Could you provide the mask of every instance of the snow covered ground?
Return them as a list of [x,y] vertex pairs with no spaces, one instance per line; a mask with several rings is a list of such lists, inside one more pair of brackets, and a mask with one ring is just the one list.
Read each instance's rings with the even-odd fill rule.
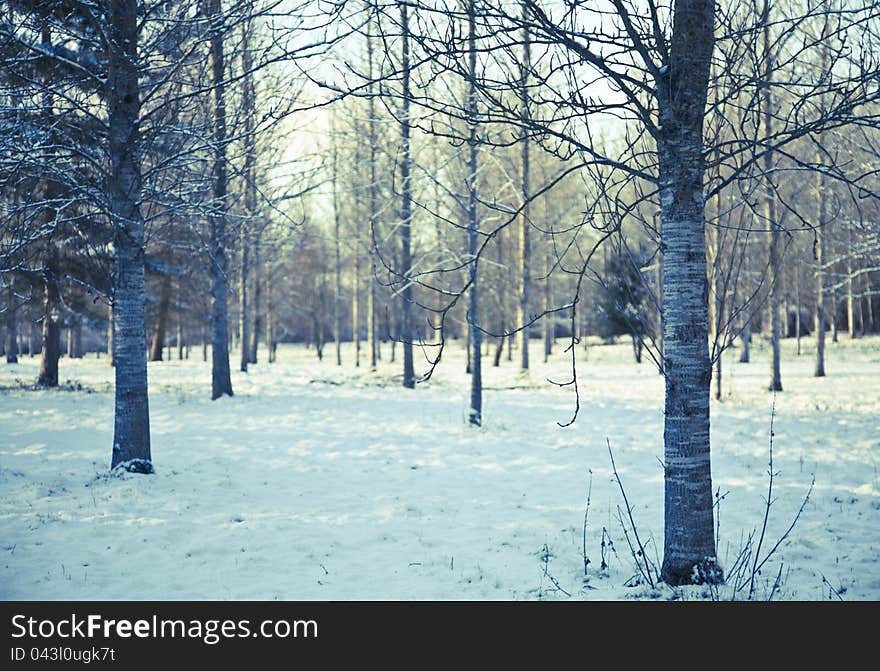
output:
[[[485,360],[485,426],[477,431],[465,426],[468,386],[461,345],[450,348],[434,378],[411,393],[399,388],[399,365],[384,361],[376,373],[352,366],[352,346],[344,347],[345,365],[337,368],[331,343],[322,362],[302,346],[281,347],[278,364],[252,366],[249,374],[233,373],[235,397],[209,401],[209,367],[200,358],[149,364],[154,476],[107,475],[112,433],[112,375],[105,358],[60,362],[65,389],[40,392],[23,387],[36,379],[37,359],[0,367],[0,599],[287,599],[292,600],[531,599],[707,598],[705,588],[655,589],[631,579],[636,571],[616,512],[622,503],[612,472],[605,440],[609,439],[641,538],[655,563],[662,552],[662,380],[650,363],[634,364],[629,343],[578,349],[581,413],[573,427],[560,428],[574,410],[574,393],[545,381],[566,379],[568,360],[560,351],[544,366],[538,341],[534,341],[532,376],[521,378],[513,362],[495,369]],[[815,474],[815,489],[797,525],[762,572],[756,597],[766,598],[782,563],[784,581],[778,599],[880,599],[880,337],[848,341],[828,345],[828,378],[813,379],[812,341],[804,340],[804,356],[794,357],[794,341],[784,341],[783,392],[776,397],[774,498],[764,548],[770,548],[790,525]],[[750,365],[738,364],[735,349],[725,361],[725,397],[712,405],[713,483],[721,493],[719,559],[728,569],[749,533],[761,526],[767,482],[768,435],[772,398],[767,392],[767,350],[757,345]],[[592,487],[587,528],[588,573],[583,566],[583,522],[591,470]],[[605,547],[607,570],[601,571],[603,527],[614,548]]]

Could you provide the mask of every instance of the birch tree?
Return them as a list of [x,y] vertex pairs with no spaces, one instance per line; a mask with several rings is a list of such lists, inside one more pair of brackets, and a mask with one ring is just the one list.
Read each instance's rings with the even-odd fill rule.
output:
[[212,201],[209,215],[210,227],[210,263],[212,282],[211,292],[212,298],[211,318],[212,328],[212,384],[211,397],[214,401],[224,395],[233,396],[230,372],[229,353],[228,307],[227,244],[226,218],[227,214],[226,101],[225,97],[226,81],[224,58],[224,37],[225,31],[221,0],[207,0],[208,17],[210,24],[210,45],[213,109],[213,122]]
[[[781,334],[780,313],[781,303],[780,299],[781,289],[780,284],[781,256],[780,241],[781,227],[777,221],[776,198],[773,182],[773,153],[765,150],[763,159],[764,163],[765,193],[764,218],[768,233],[768,258],[769,288],[767,304],[770,327],[770,340],[771,350],[769,391],[776,392],[782,391],[780,360],[780,340]],[[770,18],[771,5],[769,0],[765,0],[762,15],[763,47],[763,64],[764,70],[762,86],[764,92],[763,109],[763,131],[765,138],[771,138],[773,134],[773,121],[774,115],[772,93],[772,80],[774,68]]]
[[[254,240],[253,230],[257,213],[256,159],[257,161],[255,120],[256,112],[252,49],[253,18],[247,18],[242,25],[241,58],[241,99],[244,118],[243,139],[244,163],[243,170],[245,215],[241,224],[240,237],[239,337],[240,341],[240,370],[247,373],[248,363],[256,363],[256,353],[260,327],[259,318],[259,264],[255,262],[252,269],[250,255]],[[254,298],[253,303],[254,322],[251,330],[248,298],[249,286],[248,282],[251,274],[253,275]]]
[[[375,91],[375,76],[374,49],[372,36],[368,36],[366,41],[367,45],[368,108],[369,182],[369,192],[368,197],[370,237],[372,241],[370,252],[370,276],[367,300],[367,334],[370,353],[370,370],[376,370],[379,351],[376,317],[376,307],[377,293],[376,278],[377,270],[375,242],[378,223],[378,201],[379,193],[377,167],[377,119]],[[368,21],[368,27],[373,23]]]
[[411,277],[412,263],[411,245],[412,231],[412,193],[411,174],[412,170],[410,104],[411,93],[410,86],[410,44],[409,11],[407,3],[400,3],[400,16],[402,32],[402,54],[401,61],[402,83],[402,106],[400,122],[401,136],[401,209],[400,218],[401,266],[400,271],[402,286],[400,290],[402,303],[401,308],[402,313],[400,338],[403,346],[403,387],[408,388],[415,388],[415,378],[413,356],[412,314],[413,292]]
[[144,225],[140,210],[141,169],[139,144],[140,98],[138,79],[138,4],[136,0],[107,2],[108,22],[108,76],[107,85],[109,174],[107,197],[114,234],[113,317],[114,331],[115,408],[114,436],[111,466],[144,473],[152,472],[145,341],[146,335],[144,261]]
[[470,404],[468,420],[471,425],[482,426],[482,333],[480,317],[480,303],[478,265],[478,237],[479,233],[478,204],[478,125],[477,92],[476,87],[477,73],[476,12],[475,0],[468,0],[467,8],[467,50],[469,81],[466,101],[467,107],[468,139],[467,184],[468,195],[467,206],[468,254],[470,260],[470,267],[468,320],[470,336],[470,353],[471,383]]
[[[530,206],[531,201],[530,184],[530,141],[528,135],[528,129],[530,124],[529,109],[529,74],[531,63],[530,27],[525,21],[523,27],[522,59],[520,77],[520,100],[522,129],[521,150],[521,193],[522,197],[521,220],[519,230],[519,276],[519,298],[517,308],[517,324],[522,325],[520,333],[520,367],[523,372],[529,370],[529,349],[530,329],[528,325],[531,277]],[[523,3],[523,17],[527,18],[527,6]]]

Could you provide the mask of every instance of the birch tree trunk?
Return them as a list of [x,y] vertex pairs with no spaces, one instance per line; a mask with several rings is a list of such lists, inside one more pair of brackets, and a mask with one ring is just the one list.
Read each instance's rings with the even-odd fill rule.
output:
[[[827,192],[824,172],[820,170],[816,174],[817,179],[816,190],[818,218],[814,251],[816,267],[816,291],[815,324],[817,343],[814,377],[825,377],[825,335],[827,319],[825,305],[825,284],[826,236],[830,231],[830,224],[827,214]],[[822,52],[822,69],[827,71],[829,59],[828,49],[823,45]],[[826,16],[822,31],[821,37],[827,40],[830,27],[830,19]],[[836,306],[832,299],[832,312],[831,316],[832,324],[836,321]],[[821,151],[817,157],[817,164],[821,165]],[[835,343],[836,341],[836,326],[832,325]]]
[[151,345],[150,361],[154,362],[163,360],[163,353],[166,341],[167,325],[170,305],[171,293],[171,275],[164,275],[161,282],[156,324],[154,335]]
[[800,302],[799,266],[797,260],[794,264],[794,278],[795,300],[795,323],[796,353],[798,357],[802,354],[801,342]]
[[[352,335],[355,351],[355,366],[360,368],[361,344],[359,327],[360,319],[360,298],[362,227],[361,216],[362,212],[360,183],[355,183],[354,191],[355,242],[354,246],[352,311]],[[361,139],[360,126],[357,119],[355,119],[355,152],[354,165],[359,167],[361,162]]]
[[[857,333],[860,335],[864,335],[866,331],[864,309],[864,302],[861,296],[856,296],[855,301],[857,312],[857,318],[858,328]],[[858,276],[855,281],[858,282]]]
[[[60,327],[58,323],[58,313],[60,304],[58,251],[52,239],[47,239],[43,253],[43,271],[42,275],[44,290],[40,353],[41,357],[37,385],[53,388],[58,385],[58,363],[60,355]],[[50,230],[56,215],[54,206],[50,204],[54,194],[53,182],[48,178],[40,180],[39,188],[41,199],[47,202],[43,209],[41,221],[46,230]],[[47,69],[40,74],[44,89],[41,102],[48,127],[54,124],[53,96],[51,90],[51,72]],[[41,44],[46,50],[51,50],[51,34],[49,25],[46,21],[41,27]],[[48,160],[52,160],[51,154],[44,157]]]
[[832,342],[837,343],[839,338],[838,335],[838,327],[837,290],[834,286],[831,291],[830,301],[831,305],[830,312],[830,322],[832,334]]
[[60,277],[57,247],[49,240],[44,263],[43,277],[44,281],[44,304],[41,345],[41,357],[38,381],[38,386],[53,387],[58,386],[58,372],[60,353],[60,327],[58,319],[58,314],[60,303],[60,294],[58,282]]
[[709,406],[711,367],[708,349],[708,314],[703,180],[704,168],[702,129],[714,36],[713,32],[714,2],[710,0],[679,0],[675,6],[668,70],[658,73],[658,102],[660,126],[657,137],[663,258],[663,335],[665,382],[664,472],[665,490],[664,558],[660,575],[669,585],[719,581],[721,572],[715,557],[712,490],[710,465]]
[[110,166],[107,193],[114,238],[113,304],[115,380],[115,418],[111,468],[122,467],[130,472],[152,473],[147,377],[144,250],[144,225],[139,206],[141,186],[139,132],[140,102],[138,83],[138,4],[136,0],[119,0],[109,4],[108,74],[107,99],[109,122],[108,138]]
[[398,337],[402,340],[403,352],[403,387],[411,389],[415,387],[412,335],[412,308],[413,292],[411,276],[412,269],[411,248],[412,205],[411,182],[411,159],[410,84],[410,42],[408,8],[407,3],[400,3],[401,21],[403,35],[402,48],[402,111],[400,124],[402,153],[401,176],[402,181],[401,224],[401,272],[403,285],[401,292],[402,306]]
[[176,333],[177,355],[178,360],[181,361],[184,359],[184,318],[182,306],[181,287],[179,282],[178,285],[176,295]]
[[241,58],[242,72],[242,96],[241,101],[244,118],[243,138],[244,160],[243,172],[245,190],[244,197],[245,216],[242,221],[240,233],[240,255],[239,306],[240,371],[247,372],[253,346],[250,330],[250,320],[248,300],[248,283],[251,271],[250,262],[250,235],[256,214],[256,183],[255,166],[256,158],[255,135],[255,102],[250,41],[251,33],[251,19],[246,19],[242,26]]
[[323,318],[326,313],[326,303],[325,299],[326,293],[326,280],[325,273],[321,272],[318,290],[318,297],[319,295],[318,307],[312,311],[313,325],[313,334],[316,347],[316,353],[319,360],[323,360],[324,334],[324,325]]
[[80,315],[75,314],[70,317],[70,323],[68,331],[68,349],[67,354],[69,358],[74,359],[82,358],[82,349],[81,345],[82,337],[82,319]]
[[397,312],[394,308],[393,302],[389,309],[391,310],[386,311],[386,331],[391,346],[390,363],[394,363],[396,360],[396,347],[399,335],[398,320]]
[[249,330],[248,299],[247,300],[249,265],[249,247],[247,237],[247,224],[242,222],[239,234],[240,256],[239,291],[238,329],[240,352],[240,372],[248,372],[249,349],[250,345]]
[[[361,292],[361,184],[356,182],[353,186],[354,196],[354,261],[352,273],[351,318],[351,338],[354,343],[354,363],[356,369],[361,367],[361,343],[360,320]],[[355,146],[354,151],[354,164],[358,167],[361,163],[361,130],[357,118],[355,118],[354,127]]]
[[375,241],[378,216],[378,195],[376,146],[377,138],[375,100],[374,93],[374,84],[373,41],[369,36],[367,40],[368,74],[369,81],[368,88],[369,179],[369,220],[371,241],[370,264],[370,274],[367,313],[367,325],[370,353],[370,367],[374,372],[377,368],[378,354],[376,307],[376,275],[377,271]]
[[713,245],[712,254],[712,301],[710,305],[711,311],[715,357],[713,377],[715,385],[714,398],[718,401],[722,401],[722,354],[724,343],[724,339],[722,331],[724,316],[724,304],[721,259],[722,261],[722,239],[720,222],[721,212],[721,204],[720,195],[715,197],[714,212],[715,227],[711,237]]
[[[547,363],[552,352],[552,348],[555,335],[555,316],[549,312],[552,308],[552,293],[551,280],[550,276],[553,262],[549,250],[545,257],[545,271],[546,275],[544,281],[544,310],[547,313],[544,318],[544,363]],[[552,238],[551,234],[547,234],[548,247]]]
[[466,369],[465,371],[467,375],[471,375],[472,373],[471,357],[472,351],[472,344],[471,327],[469,321],[466,326],[465,341],[466,339]]
[[114,347],[114,338],[113,340],[114,324],[113,310],[112,301],[108,305],[108,317],[107,340],[107,351],[109,366],[115,366]]
[[482,384],[481,367],[482,331],[480,325],[480,314],[477,253],[478,247],[477,178],[478,162],[476,76],[475,11],[474,0],[469,0],[467,8],[468,24],[468,61],[469,83],[467,98],[467,109],[469,130],[468,179],[468,236],[470,263],[470,286],[468,318],[471,346],[470,366],[471,370],[471,385],[469,423],[475,426],[482,426]]
[[253,321],[248,359],[248,364],[256,364],[258,360],[259,339],[263,330],[262,295],[262,286],[263,282],[260,249],[260,238],[253,241],[253,257],[252,261],[253,275],[253,299],[252,303]]
[[[750,363],[750,351],[752,334],[751,323],[752,317],[747,302],[740,309],[740,339],[742,344],[742,348],[739,359],[740,363]],[[750,255],[748,238],[746,238],[744,245],[742,261],[742,272],[747,288],[750,278]],[[747,290],[742,292],[747,298],[749,291]]]
[[18,351],[19,356],[28,355],[30,342],[29,341],[29,337],[27,333],[19,332]]
[[[664,354],[663,317],[663,254],[663,247],[661,243],[657,256],[657,274],[656,278],[658,290],[658,299],[660,306],[657,317],[658,321],[658,329],[657,346],[659,354],[658,375],[664,375]],[[658,228],[656,222],[655,220],[655,228]]]
[[221,11],[221,0],[208,0],[209,15],[212,23],[212,35],[210,44],[214,106],[213,133],[214,155],[212,180],[213,198],[210,215],[210,245],[212,288],[212,387],[211,399],[215,400],[224,395],[233,396],[229,359],[229,337],[227,297],[228,287],[226,248],[227,239],[226,224],[227,192],[226,153],[226,125],[223,30]]
[[[529,303],[531,279],[530,272],[531,247],[530,242],[530,145],[528,133],[530,118],[528,86],[528,77],[531,64],[530,32],[526,21],[524,21],[523,36],[523,61],[521,67],[520,92],[520,102],[523,133],[521,156],[521,194],[523,202],[520,219],[519,236],[519,250],[520,288],[517,309],[517,326],[521,327],[520,336],[521,349],[520,358],[520,367],[522,371],[529,371],[529,349],[530,327],[525,326],[529,318]],[[523,18],[527,20],[527,5],[523,3]]]
[[[18,309],[16,305],[15,288],[15,273],[8,274],[9,283],[7,289],[6,314],[5,320],[6,334],[4,353],[8,364],[17,364],[20,350],[18,339]],[[10,107],[15,110],[15,118],[18,118],[18,107],[20,103],[19,96],[12,94],[10,98]],[[14,185],[11,195],[13,210],[18,205],[19,197],[19,188]],[[10,6],[9,11],[10,24],[14,22],[15,14]],[[5,14],[0,14],[0,19],[6,19]]]
[[6,317],[5,321],[6,329],[6,339],[5,350],[6,360],[8,364],[13,364],[18,363],[18,358],[19,350],[17,336],[18,329],[17,318],[17,310],[15,304],[15,297],[14,278],[10,274],[9,284],[7,288]]
[[497,338],[495,351],[493,359],[493,367],[500,367],[500,362],[503,352],[506,336],[501,336]]
[[[442,193],[439,177],[443,169],[438,148],[440,143],[434,142],[432,146],[433,168],[437,177],[433,184],[433,211],[438,214],[435,218],[435,230],[437,250],[443,253],[447,252],[445,239],[443,231],[444,226],[441,220],[442,202]],[[443,307],[443,297],[438,294],[434,310],[431,315],[431,321],[432,343],[442,343],[445,337],[444,320],[441,314]]]
[[[499,367],[506,338],[506,321],[507,317],[506,308],[506,292],[496,287],[498,304],[498,319],[496,331],[500,334],[496,340],[495,353],[493,359],[493,367]],[[503,231],[496,236],[497,257],[496,261],[498,269],[506,268],[504,256],[504,242],[505,236]],[[488,342],[487,344],[487,354],[488,352]]]
[[[770,327],[771,353],[771,378],[768,390],[775,392],[782,391],[780,364],[780,339],[781,335],[780,314],[780,289],[779,276],[781,259],[779,250],[780,240],[780,228],[777,223],[776,201],[772,179],[773,155],[768,150],[764,157],[764,177],[766,181],[765,218],[769,231],[769,255],[768,268],[770,277],[768,300]],[[763,85],[765,94],[763,116],[764,136],[769,138],[772,134],[772,106],[771,83],[773,67],[770,38],[770,0],[765,0],[763,13],[764,63],[765,71]]]
[[334,285],[334,310],[333,333],[335,345],[337,366],[342,366],[341,351],[341,335],[342,309],[341,304],[342,282],[340,220],[340,211],[338,195],[338,140],[334,128],[331,132],[333,145],[332,152],[332,201],[334,217],[334,250],[335,262]]
[[740,337],[742,344],[742,349],[739,360],[740,363],[750,363],[751,325],[748,318],[745,314],[743,317],[744,323],[742,327]]
[[544,294],[544,305],[543,330],[544,364],[549,361],[555,336],[555,315],[550,312],[552,308],[552,293],[551,276],[553,264],[552,252],[553,248],[553,242],[552,225],[549,218],[548,196],[546,192],[543,198],[545,207],[544,208],[549,230],[544,236],[546,248],[544,258],[544,280],[543,284]]
[[853,258],[852,252],[854,241],[853,237],[852,224],[847,224],[848,242],[846,257],[846,271],[847,275],[846,288],[846,303],[848,332],[850,339],[855,339],[858,335],[855,323],[854,277]]
[[266,287],[266,332],[267,360],[270,364],[276,362],[275,320],[272,283],[267,276]]

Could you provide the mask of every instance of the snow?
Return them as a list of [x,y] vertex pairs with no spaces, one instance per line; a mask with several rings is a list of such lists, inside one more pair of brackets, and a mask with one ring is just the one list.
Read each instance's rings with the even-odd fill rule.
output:
[[[653,588],[631,579],[636,572],[616,512],[623,503],[613,475],[605,439],[609,441],[648,556],[657,563],[662,552],[662,380],[651,363],[634,364],[629,343],[578,348],[581,412],[574,426],[562,428],[574,409],[573,391],[547,383],[566,379],[568,357],[559,346],[548,364],[541,364],[541,343],[534,341],[530,377],[519,376],[516,363],[484,364],[484,427],[476,429],[466,425],[469,386],[461,344],[452,343],[433,379],[410,392],[400,388],[400,364],[383,361],[376,373],[352,366],[352,346],[343,347],[344,366],[337,368],[331,343],[322,362],[302,346],[281,346],[278,364],[259,363],[246,374],[233,372],[234,397],[211,402],[209,368],[195,348],[190,359],[149,365],[154,475],[108,474],[113,407],[111,370],[104,357],[61,361],[62,390],[25,389],[37,377],[37,358],[0,367],[0,599],[258,599],[263,600],[582,599],[711,598],[706,588]],[[782,562],[784,583],[773,599],[880,599],[880,481],[876,464],[880,455],[880,338],[848,339],[827,346],[827,379],[812,378],[812,341],[804,340],[804,356],[794,356],[794,341],[784,341],[783,392],[775,397],[774,502],[764,547],[768,550],[791,524],[815,475],[815,487],[798,523],[759,577],[756,598],[766,598]],[[736,349],[724,360],[724,400],[712,403],[713,485],[721,493],[719,560],[728,569],[749,533],[761,527],[767,483],[768,439],[772,397],[766,390],[768,348],[756,342],[752,364],[739,364]],[[589,565],[585,581],[582,552],[585,503],[592,476],[587,534]],[[615,546],[604,572],[600,568],[603,527]]]

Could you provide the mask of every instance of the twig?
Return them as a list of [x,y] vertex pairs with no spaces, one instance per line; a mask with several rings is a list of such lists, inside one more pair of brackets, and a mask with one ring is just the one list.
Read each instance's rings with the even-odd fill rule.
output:
[[775,552],[781,544],[788,536],[796,524],[804,509],[809,500],[810,496],[815,484],[815,476],[813,476],[809,489],[798,511],[789,527],[767,554],[760,562],[757,566],[757,570],[759,571]]
[[[622,496],[633,533],[640,555],[645,563],[645,577],[653,589],[655,586],[654,581],[651,576],[650,565],[642,543],[640,540],[635,522],[632,513],[632,509],[630,505],[620,478],[614,461],[613,452],[610,444],[610,440],[606,438],[610,458],[614,475]],[[641,573],[641,567],[636,556],[636,558]]]
[[600,570],[603,571],[607,570],[608,566],[606,559],[606,544],[605,540],[607,533],[606,529],[603,525],[602,534],[600,548],[601,560],[600,566]]
[[549,573],[548,568],[549,564],[550,552],[548,545],[544,544],[542,550],[543,572],[543,576],[549,579],[554,586],[556,590],[561,592],[571,598],[571,593],[564,589],[559,583],[556,578]]
[[829,589],[829,600],[832,594],[838,598],[838,600],[842,601],[844,600],[841,594],[841,592],[834,588],[828,579],[822,573],[822,580],[823,584],[827,584]]
[[757,573],[757,565],[768,522],[770,509],[772,505],[772,496],[774,476],[773,463],[773,450],[775,407],[776,396],[774,392],[772,403],[769,436],[769,469],[768,492],[765,504],[764,516],[758,543],[754,555],[754,560],[750,578],[748,599],[752,599],[754,588],[755,577]]
[[[803,512],[809,500],[815,484],[815,475],[813,475],[807,492],[791,524],[762,559],[760,553],[767,527],[770,509],[772,505],[772,493],[774,477],[773,462],[773,443],[774,433],[773,429],[775,414],[775,394],[771,411],[770,437],[769,448],[769,474],[768,491],[763,522],[759,539],[753,555],[752,566],[749,577],[749,586],[748,599],[751,600],[754,594],[756,577],[761,570],[791,533]],[[743,551],[750,550],[752,536],[750,535],[746,546]],[[734,584],[734,592],[740,591],[745,585]],[[775,586],[771,594],[777,590]]]
[[631,541],[622,515],[620,506],[617,506],[618,520],[631,554],[635,563],[637,571],[642,577],[644,581],[649,583],[653,589],[653,583],[649,574],[645,570],[638,556],[644,556],[644,553],[636,550]]
[[589,478],[588,493],[586,503],[583,525],[583,557],[584,575],[587,576],[588,572],[588,566],[590,562],[587,555],[587,532],[588,518],[591,499],[591,494],[593,478],[593,474],[591,469],[588,469],[590,477]]
[[751,558],[751,548],[754,535],[754,529],[749,535],[746,540],[728,572],[728,582],[732,582],[734,587],[733,597],[746,585],[746,581],[743,577],[743,574],[746,569]]
[[720,495],[720,486],[716,490],[714,507],[715,507],[716,530],[715,545],[715,554],[717,558],[719,553],[720,537],[720,503],[729,493],[729,491],[722,495]]
[[780,563],[779,571],[778,572],[769,596],[768,597],[768,602],[771,601],[778,588],[781,586],[781,579],[783,567],[783,563]]

